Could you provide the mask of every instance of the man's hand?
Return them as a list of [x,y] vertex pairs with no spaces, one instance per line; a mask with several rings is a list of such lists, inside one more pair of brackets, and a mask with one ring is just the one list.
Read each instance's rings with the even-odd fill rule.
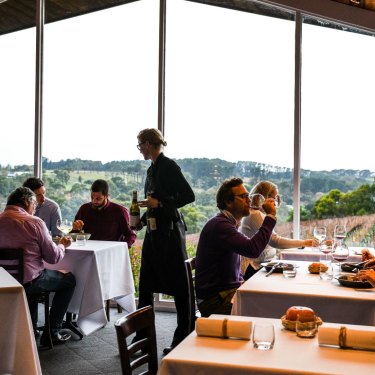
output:
[[73,222],[73,226],[72,229],[75,231],[81,231],[83,229],[84,223],[82,220],[76,220]]
[[273,198],[267,198],[264,202],[262,206],[263,210],[267,213],[265,214],[272,214],[270,215],[276,216],[276,212],[275,201]]
[[71,245],[72,241],[72,238],[69,236],[63,236],[65,237],[61,237],[59,241],[59,244],[61,244],[66,248]]

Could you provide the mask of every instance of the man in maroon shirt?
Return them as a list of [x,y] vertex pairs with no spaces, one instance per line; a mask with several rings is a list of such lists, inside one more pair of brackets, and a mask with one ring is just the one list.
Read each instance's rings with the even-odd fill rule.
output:
[[136,233],[129,227],[129,215],[128,211],[124,206],[114,203],[109,200],[109,188],[108,183],[104,180],[99,179],[94,181],[91,187],[91,202],[82,205],[76,214],[72,232],[77,232],[83,230],[87,233],[91,233],[90,239],[95,240],[120,241],[127,242],[129,247],[133,244],[136,238]]

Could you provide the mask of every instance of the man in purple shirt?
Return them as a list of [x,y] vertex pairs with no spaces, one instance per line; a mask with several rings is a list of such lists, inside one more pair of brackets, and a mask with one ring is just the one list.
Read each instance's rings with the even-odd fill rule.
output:
[[[22,248],[24,252],[24,277],[23,284],[27,296],[36,293],[43,291],[55,292],[50,311],[50,321],[53,344],[62,344],[72,337],[68,334],[59,334],[63,319],[74,291],[76,282],[74,276],[70,273],[65,273],[58,271],[45,269],[43,261],[52,264],[58,263],[65,256],[65,250],[71,243],[71,237],[62,237],[58,246],[54,243],[43,220],[33,215],[37,204],[35,194],[28,187],[21,187],[13,191],[8,198],[5,210],[0,215],[0,248]],[[30,313],[34,329],[37,325],[38,315],[38,305],[35,299],[29,299],[29,305]],[[48,346],[47,333],[43,332],[39,342],[43,346]]]
[[267,214],[262,225],[254,236],[250,238],[238,231],[241,219],[250,214],[250,203],[249,194],[243,184],[242,180],[238,178],[233,178],[223,182],[217,193],[216,200],[220,212],[208,221],[201,232],[198,244],[196,258],[195,287],[198,307],[203,317],[207,317],[212,314],[231,314],[232,298],[236,290],[243,282],[243,278],[240,272],[240,255],[252,258],[257,258],[265,248],[269,241],[276,222],[276,211],[274,199],[270,198],[266,199],[262,207]]
[[87,233],[91,234],[90,240],[122,241],[127,242],[129,248],[133,244],[136,238],[136,233],[129,227],[129,215],[128,211],[124,206],[114,203],[109,200],[109,188],[108,183],[104,180],[99,179],[93,182],[91,189],[91,202],[82,205],[76,214],[72,232],[77,232],[83,230]]

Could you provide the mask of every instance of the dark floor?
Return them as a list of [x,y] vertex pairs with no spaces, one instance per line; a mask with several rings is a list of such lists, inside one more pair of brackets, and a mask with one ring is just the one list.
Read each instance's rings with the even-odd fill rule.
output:
[[[118,352],[116,335],[113,323],[120,317],[124,315],[124,313],[119,314],[116,309],[111,308],[111,321],[103,328],[85,337],[81,340],[71,340],[65,344],[57,346],[50,350],[46,349],[39,349],[39,356],[43,375],[80,374],[78,375],[92,374],[96,375],[103,374],[121,374],[121,367]],[[156,312],[156,328],[159,362],[161,361],[163,348],[170,345],[176,324],[176,314],[167,312]],[[146,368],[142,367],[143,371]]]

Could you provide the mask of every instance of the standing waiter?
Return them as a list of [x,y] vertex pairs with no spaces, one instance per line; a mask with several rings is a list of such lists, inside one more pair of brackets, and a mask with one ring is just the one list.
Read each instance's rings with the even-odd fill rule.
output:
[[[187,258],[185,231],[186,227],[182,216],[178,209],[195,200],[194,193],[182,173],[180,168],[174,161],[163,154],[162,150],[166,143],[159,129],[143,129],[138,135],[138,147],[145,160],[152,160],[151,165],[148,169],[145,185],[145,200],[139,202],[140,207],[147,207],[147,212],[143,216],[141,222],[148,225],[142,249],[142,254],[139,287],[139,301],[138,308],[153,304],[153,293],[161,293],[174,296],[177,313],[177,325],[171,345],[163,350],[164,354],[168,353],[189,334],[189,307],[188,282],[184,262]],[[142,337],[142,332],[138,332],[134,342]]]

